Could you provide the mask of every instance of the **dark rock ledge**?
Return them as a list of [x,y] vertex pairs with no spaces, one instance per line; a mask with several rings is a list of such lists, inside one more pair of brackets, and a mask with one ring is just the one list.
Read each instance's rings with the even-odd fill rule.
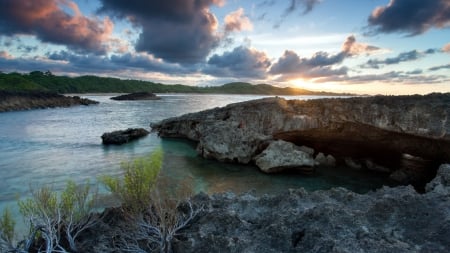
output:
[[[198,142],[197,152],[205,158],[211,158],[227,162],[252,163],[260,157],[262,152],[276,140],[282,140],[296,145],[296,152],[303,152],[301,146],[313,148],[311,155],[318,163],[325,161],[333,162],[334,158],[340,162],[345,162],[353,167],[371,169],[391,174],[391,178],[405,184],[412,183],[417,186],[422,187],[433,178],[439,165],[450,161],[450,93],[429,95],[357,97],[342,99],[322,99],[305,101],[276,98],[269,98],[233,104],[227,106],[167,119],[151,126],[162,137],[186,138]],[[267,171],[280,171],[280,163],[276,163]],[[291,161],[286,161],[287,167],[292,168]],[[305,156],[308,164],[311,157]]]
[[[231,193],[225,193],[212,195],[200,194],[193,197],[191,201],[194,206],[203,208],[196,218],[180,231],[172,242],[173,252],[194,253],[212,252],[231,253],[264,253],[287,252],[324,253],[334,252],[407,253],[450,253],[450,164],[441,166],[434,180],[427,185],[425,194],[419,194],[410,186],[387,187],[365,194],[359,194],[340,188],[322,191],[308,192],[303,189],[293,189],[278,195],[264,195],[259,197],[249,193],[238,196]],[[126,248],[117,248],[117,241],[130,247],[135,245],[128,238],[134,238],[144,246],[146,237],[139,237],[139,234],[125,217],[119,207],[105,210],[103,221],[83,238],[84,252],[123,252]]]
[[118,145],[130,142],[130,141],[138,139],[148,135],[149,133],[150,132],[142,128],[129,128],[125,130],[121,130],[105,133],[101,136],[103,145],[109,145],[111,144]]
[[38,109],[50,108],[59,107],[67,107],[79,105],[85,105],[98,104],[98,102],[84,98],[81,98],[77,96],[66,96],[54,93],[46,92],[20,92],[4,91],[0,91],[0,112],[11,111]]
[[116,100],[157,100],[161,99],[161,98],[152,93],[148,92],[135,92],[137,93],[132,93],[118,96],[112,97],[109,99]]

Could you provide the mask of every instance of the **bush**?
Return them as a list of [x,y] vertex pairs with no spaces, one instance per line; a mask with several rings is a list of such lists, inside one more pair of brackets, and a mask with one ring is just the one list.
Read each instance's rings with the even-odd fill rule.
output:
[[0,252],[7,251],[7,249],[9,249],[13,248],[12,245],[15,238],[15,227],[16,223],[12,216],[10,211],[9,208],[5,208],[0,218]]
[[162,164],[163,153],[161,149],[154,152],[149,158],[140,158],[130,162],[122,163],[121,168],[124,172],[123,179],[107,176],[103,176],[99,179],[106,187],[111,192],[121,201],[123,207],[132,213],[135,214],[141,213],[148,209],[151,203],[150,195],[156,183]]
[[91,188],[88,181],[84,186],[77,185],[72,181],[68,181],[66,187],[62,192],[60,196],[49,187],[43,187],[38,190],[32,190],[32,197],[18,203],[21,214],[28,220],[30,227],[30,232],[26,241],[23,245],[24,251],[29,251],[35,242],[45,242],[45,247],[47,252],[54,252],[52,251],[63,252],[69,251],[77,252],[77,238],[80,233],[93,226],[99,221],[98,217],[92,214],[94,203],[97,197],[96,191],[91,194]]

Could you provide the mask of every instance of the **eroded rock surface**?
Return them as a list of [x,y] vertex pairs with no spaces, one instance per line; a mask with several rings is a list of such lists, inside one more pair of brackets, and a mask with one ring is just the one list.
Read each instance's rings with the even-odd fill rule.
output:
[[430,171],[428,166],[414,169],[414,173],[405,177],[406,181],[401,183],[419,182],[423,184],[434,176],[438,164],[450,161],[450,121],[448,120],[450,111],[450,94],[432,94],[424,96],[389,96],[361,97],[341,99],[322,99],[305,101],[297,100],[287,100],[280,98],[268,98],[233,104],[227,106],[167,119],[151,126],[163,137],[179,137],[191,139],[199,143],[198,150],[201,155],[223,161],[234,161],[246,163],[262,152],[271,140],[279,139],[293,143],[299,146],[306,145],[317,151],[337,157],[348,157],[362,161],[369,160],[378,166],[363,166],[369,168],[390,168],[386,170],[408,169],[401,166],[409,166],[401,161],[404,154],[420,157],[431,162],[435,169]]
[[418,194],[411,185],[392,188],[387,187],[367,194],[357,194],[342,188],[336,188],[326,191],[307,192],[302,189],[290,190],[280,195],[266,195],[259,197],[249,194],[238,196],[229,193],[213,195],[199,195],[194,198],[195,204],[204,206],[204,211],[198,219],[189,226],[175,244],[176,252],[325,252],[369,252],[373,253],[384,252],[450,252],[450,165],[443,165],[439,170],[438,175],[429,186],[429,191],[425,194]]

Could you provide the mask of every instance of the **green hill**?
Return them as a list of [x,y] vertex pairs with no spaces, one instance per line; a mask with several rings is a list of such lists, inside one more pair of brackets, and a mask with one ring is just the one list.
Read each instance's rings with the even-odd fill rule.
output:
[[0,73],[0,90],[15,91],[47,91],[59,93],[122,93],[141,92],[143,91],[155,93],[194,93],[217,94],[247,94],[270,95],[349,95],[326,92],[317,92],[294,88],[282,88],[264,84],[253,85],[249,83],[239,82],[228,83],[221,86],[200,87],[177,84],[171,85],[138,80],[124,80],[115,78],[92,76],[81,76],[77,77],[57,76],[49,72],[34,71],[27,74],[15,73]]

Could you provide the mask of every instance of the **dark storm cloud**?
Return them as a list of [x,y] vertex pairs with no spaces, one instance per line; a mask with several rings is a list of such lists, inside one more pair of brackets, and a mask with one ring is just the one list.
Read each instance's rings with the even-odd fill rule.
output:
[[207,9],[214,4],[220,5],[222,0],[175,0],[153,1],[131,0],[126,1],[118,0],[100,0],[102,4],[100,12],[104,12],[111,13],[119,18],[126,18],[131,21],[134,25],[143,28],[135,47],[137,51],[150,53],[157,57],[170,62],[187,63],[195,63],[203,61],[210,52],[219,45],[221,38],[217,33],[218,23],[216,17]]
[[[0,0],[0,36],[4,35],[8,36],[21,35],[23,34],[36,36],[41,41],[60,45],[64,45],[73,50],[80,52],[93,52],[99,54],[105,53],[107,49],[105,44],[112,32],[113,26],[112,22],[108,18],[102,21],[97,19],[85,17],[80,13],[76,4],[70,1],[46,0],[35,0],[31,1],[25,0]],[[72,15],[64,11],[63,8],[72,12]]]
[[428,49],[427,51],[421,52],[417,50],[413,50],[408,52],[403,52],[399,54],[395,57],[388,58],[380,60],[376,59],[371,59],[369,60],[364,64],[360,66],[364,68],[369,68],[378,69],[383,66],[385,65],[389,65],[398,64],[403,62],[414,61],[424,57],[425,55],[429,54],[433,54],[439,51],[435,49]]
[[387,6],[377,7],[368,18],[369,27],[373,28],[372,33],[383,33],[402,32],[407,33],[412,36],[424,33],[432,27],[442,28],[450,25],[450,0],[391,0]]
[[226,52],[221,55],[214,54],[208,61],[207,64],[203,70],[203,72],[214,76],[221,77],[255,78],[265,78],[266,76],[267,68],[272,64],[265,53],[245,47],[241,46],[235,48],[230,52]]

